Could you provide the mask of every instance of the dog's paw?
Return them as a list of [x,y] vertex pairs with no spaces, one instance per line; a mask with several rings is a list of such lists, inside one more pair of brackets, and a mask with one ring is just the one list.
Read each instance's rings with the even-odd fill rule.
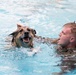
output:
[[5,50],[10,50],[12,47],[12,45],[7,45],[3,48],[5,48]]
[[30,52],[29,50],[27,53],[28,56],[33,56],[39,52],[40,50],[39,46],[38,48],[32,48]]
[[9,37],[7,37],[5,38],[5,42],[11,42],[12,38],[10,35]]

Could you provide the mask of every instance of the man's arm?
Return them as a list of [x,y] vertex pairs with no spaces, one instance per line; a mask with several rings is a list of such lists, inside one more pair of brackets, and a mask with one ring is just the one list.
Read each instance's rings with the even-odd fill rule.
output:
[[59,39],[55,38],[56,39],[51,38],[47,38],[46,36],[46,38],[41,36],[37,36],[35,37],[38,41],[38,42],[42,43],[51,44],[57,44],[57,43]]

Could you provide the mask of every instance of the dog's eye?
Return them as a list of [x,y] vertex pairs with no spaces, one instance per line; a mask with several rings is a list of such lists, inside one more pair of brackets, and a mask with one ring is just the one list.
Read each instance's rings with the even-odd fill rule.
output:
[[18,32],[22,32],[24,30],[22,29]]
[[30,29],[28,29],[26,30],[30,31]]

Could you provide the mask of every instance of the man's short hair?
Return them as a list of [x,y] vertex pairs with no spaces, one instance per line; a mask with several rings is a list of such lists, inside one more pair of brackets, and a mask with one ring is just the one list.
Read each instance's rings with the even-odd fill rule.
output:
[[71,23],[67,23],[62,27],[70,27],[71,29],[71,34],[72,32],[75,36],[76,34],[76,23],[74,22],[69,22]]

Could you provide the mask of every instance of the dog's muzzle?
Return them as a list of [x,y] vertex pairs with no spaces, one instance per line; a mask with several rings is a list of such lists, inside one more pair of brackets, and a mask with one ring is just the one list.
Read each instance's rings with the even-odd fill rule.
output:
[[29,32],[25,32],[23,36],[21,36],[21,40],[26,43],[28,43],[32,37],[29,35]]

